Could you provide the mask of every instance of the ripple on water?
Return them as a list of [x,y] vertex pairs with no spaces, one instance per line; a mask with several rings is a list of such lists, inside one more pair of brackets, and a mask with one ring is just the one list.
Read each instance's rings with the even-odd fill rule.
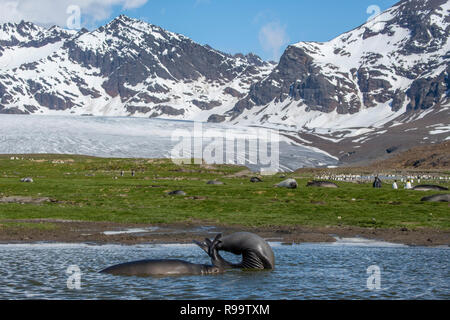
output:
[[[426,299],[449,299],[450,293],[448,261],[450,257],[449,248],[431,248],[347,243],[343,245],[329,244],[308,244],[285,246],[273,243],[276,260],[276,269],[268,272],[254,272],[231,270],[224,274],[211,276],[192,276],[153,278],[119,277],[97,273],[101,269],[114,264],[135,260],[164,258],[171,259],[181,259],[197,263],[210,263],[208,258],[195,244],[132,246],[108,245],[104,246],[44,244],[34,245],[0,245],[0,299],[192,299],[196,300],[207,299]],[[367,290],[367,268],[372,265],[379,265],[381,272],[381,291]],[[71,265],[78,265],[81,270],[81,290],[68,290],[66,269]],[[230,259],[240,260],[230,254],[226,256]]]

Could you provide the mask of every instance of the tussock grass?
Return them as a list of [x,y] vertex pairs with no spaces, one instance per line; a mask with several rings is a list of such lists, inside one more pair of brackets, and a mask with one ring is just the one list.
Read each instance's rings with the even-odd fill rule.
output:
[[[286,176],[296,178],[300,187],[295,190],[273,188],[274,184],[282,180],[278,175],[263,178],[263,183],[250,183],[250,177],[241,177],[235,174],[247,169],[243,167],[224,165],[211,166],[189,165],[178,166],[167,160],[127,159],[105,159],[81,156],[43,155],[16,156],[23,160],[11,160],[9,156],[0,156],[0,197],[13,196],[50,197],[52,202],[36,204],[0,203],[0,222],[8,219],[61,219],[91,221],[106,221],[130,223],[151,223],[200,222],[216,224],[256,226],[280,226],[293,225],[316,226],[353,226],[383,228],[405,227],[412,229],[423,227],[450,230],[450,211],[447,203],[426,203],[419,201],[423,196],[438,193],[406,190],[393,190],[387,184],[381,189],[373,189],[370,184],[337,183],[340,189],[306,188],[306,183],[313,177],[307,173],[293,173]],[[167,191],[184,190],[188,196],[168,196]],[[207,181],[216,179],[223,181],[226,185],[206,185]],[[21,183],[20,179],[28,176],[34,178],[34,183]],[[135,177],[131,177],[131,169],[136,171]],[[120,177],[121,170],[125,171],[125,177]]]

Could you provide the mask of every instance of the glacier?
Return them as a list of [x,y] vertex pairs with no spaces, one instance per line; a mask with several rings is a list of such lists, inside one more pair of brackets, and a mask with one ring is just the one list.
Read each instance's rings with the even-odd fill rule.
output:
[[[271,136],[264,131],[275,131],[271,129],[208,123],[196,123],[191,121],[141,118],[137,117],[110,117],[30,115],[0,115],[0,154],[61,154],[84,155],[100,157],[125,158],[171,158],[174,147],[181,142],[178,138],[174,137],[174,132],[193,132],[195,125],[202,127],[201,136],[203,147],[208,146],[214,139],[223,138],[226,143],[231,140],[236,143],[246,143],[246,155],[238,154],[235,159],[226,159],[228,164],[243,164],[254,171],[259,171],[265,167],[263,163],[249,161],[252,150],[250,140],[255,139],[261,140]],[[279,171],[293,171],[302,167],[323,167],[334,166],[338,164],[338,159],[319,149],[309,146],[304,146],[291,140],[283,135],[279,135]]]

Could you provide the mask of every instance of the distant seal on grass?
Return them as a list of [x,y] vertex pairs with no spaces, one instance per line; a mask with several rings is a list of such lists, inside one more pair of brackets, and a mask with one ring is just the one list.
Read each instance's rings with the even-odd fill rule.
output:
[[421,201],[430,202],[450,202],[450,194],[435,194],[437,195],[433,195],[425,197],[422,198]]
[[413,190],[422,191],[447,191],[448,189],[448,188],[436,185],[418,185],[413,188]]
[[145,260],[129,262],[109,267],[99,272],[120,276],[139,276],[143,277],[148,276],[165,276],[188,275],[206,275],[223,273],[225,270],[213,265],[194,264],[183,260],[168,259],[164,260]]
[[[211,257],[213,264],[221,269],[239,268],[246,269],[274,269],[275,265],[275,259],[273,251],[269,244],[261,237],[255,234],[247,232],[237,232],[224,237],[219,233],[214,240],[207,239],[203,242],[193,241],[198,245]],[[218,251],[222,250],[238,255],[242,255],[242,262],[235,264],[227,261],[221,257]]]
[[210,180],[212,181],[208,181],[207,184],[210,185],[224,185],[224,183],[220,181],[216,180]]
[[251,183],[256,183],[263,182],[261,181],[263,180],[258,177],[252,177],[250,180]]
[[275,185],[275,187],[282,187],[292,189],[294,189],[298,187],[298,184],[296,180],[294,179],[288,179],[283,181],[278,184]]
[[334,183],[326,181],[315,181],[315,180],[307,183],[307,187],[316,187],[333,188],[338,188],[338,186]]
[[180,190],[175,190],[177,191],[173,191],[166,194],[171,195],[176,195],[183,196],[187,195],[184,191]]
[[25,177],[27,178],[23,178],[19,181],[26,183],[32,183],[34,182],[32,178],[30,177]]

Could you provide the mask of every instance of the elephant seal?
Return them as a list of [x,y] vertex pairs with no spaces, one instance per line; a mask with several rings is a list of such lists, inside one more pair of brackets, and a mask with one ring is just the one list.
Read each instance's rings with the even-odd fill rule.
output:
[[422,191],[447,191],[448,189],[448,188],[436,185],[418,185],[413,188],[413,190]]
[[212,181],[208,181],[207,184],[210,185],[224,185],[224,183],[220,181],[216,180],[210,180]]
[[422,198],[421,201],[430,202],[450,202],[450,194],[435,194],[437,195],[433,195],[425,197]]
[[298,186],[298,184],[296,180],[294,179],[288,179],[281,182],[280,183],[275,185],[275,187],[282,187],[292,189],[296,189]]
[[170,195],[174,195],[185,196],[187,195],[184,191],[180,190],[175,190],[177,191],[173,191],[166,194]]
[[148,276],[166,276],[189,275],[209,275],[223,273],[225,268],[220,267],[220,261],[215,260],[218,253],[215,247],[211,246],[207,252],[211,259],[214,265],[194,264],[186,261],[174,259],[150,260],[146,260],[134,261],[112,266],[100,271],[100,273],[104,273],[122,276],[139,276],[143,277]]
[[188,275],[206,275],[224,273],[223,269],[214,265],[209,265],[195,264],[180,260],[145,260],[129,262],[109,267],[99,272],[104,273],[121,276],[138,276],[142,277],[149,276],[165,276]]
[[307,183],[307,187],[317,187],[334,188],[338,188],[338,186],[334,183],[326,181],[318,181],[314,180]]
[[[262,238],[255,234],[247,232],[238,232],[224,237],[220,234],[212,241],[206,238],[204,243],[196,242],[211,258],[213,265],[221,269],[239,268],[246,269],[274,269],[275,265],[275,259],[273,251],[269,244]],[[237,255],[242,255],[242,263],[234,264],[223,259],[218,252],[220,250],[230,252]]]

